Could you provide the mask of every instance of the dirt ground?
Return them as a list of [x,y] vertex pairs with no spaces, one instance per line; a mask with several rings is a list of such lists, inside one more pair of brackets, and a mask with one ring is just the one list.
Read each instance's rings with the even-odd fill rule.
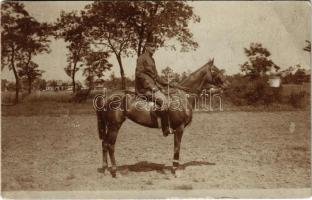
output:
[[116,156],[118,167],[118,178],[113,179],[109,173],[101,174],[101,143],[98,137],[95,115],[66,115],[50,116],[46,115],[26,116],[2,116],[2,190],[6,191],[17,190],[34,190],[38,191],[63,190],[67,191],[90,190],[138,190],[161,189],[211,189],[296,188],[310,187],[310,114],[305,111],[286,112],[233,112],[195,113],[192,124],[187,128],[182,139],[181,160],[184,170],[175,177],[171,174],[170,169],[173,153],[173,136],[163,137],[160,130],[145,128],[127,120],[124,124],[119,133],[116,146]]

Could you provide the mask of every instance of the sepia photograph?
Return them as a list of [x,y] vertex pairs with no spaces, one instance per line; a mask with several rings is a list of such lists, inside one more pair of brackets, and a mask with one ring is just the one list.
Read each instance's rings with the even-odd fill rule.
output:
[[1,1],[1,196],[5,199],[77,199],[88,199],[217,198],[307,198],[311,195],[311,3],[307,1]]

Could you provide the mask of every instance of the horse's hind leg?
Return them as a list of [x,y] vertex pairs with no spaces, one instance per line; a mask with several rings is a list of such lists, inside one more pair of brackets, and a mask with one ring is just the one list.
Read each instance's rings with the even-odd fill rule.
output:
[[117,169],[115,155],[114,156],[115,150],[115,145],[119,129],[121,125],[121,124],[116,125],[118,124],[111,126],[108,129],[107,137],[108,141],[107,145],[110,158],[112,166],[112,168],[111,173],[113,177],[116,177],[116,173]]
[[175,129],[174,136],[174,151],[173,162],[173,166],[172,170],[173,174],[176,174],[176,172],[179,166],[180,150],[181,141],[183,133],[184,128],[184,124],[181,125],[177,128]]
[[102,143],[102,153],[103,165],[102,169],[104,174],[108,167],[107,156],[108,149],[107,140],[107,132],[106,134],[107,127],[104,115],[104,113],[100,112],[97,112],[98,125],[99,138],[101,139]]
[[107,154],[108,150],[108,146],[105,140],[102,140],[102,153],[103,159],[102,157],[103,161],[103,172],[105,175],[105,172],[108,168]]

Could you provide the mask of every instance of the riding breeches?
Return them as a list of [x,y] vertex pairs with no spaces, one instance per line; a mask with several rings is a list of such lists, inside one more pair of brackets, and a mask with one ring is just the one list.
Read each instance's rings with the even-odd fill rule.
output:
[[161,110],[167,110],[169,105],[168,104],[168,100],[165,94],[164,94],[159,90],[155,92],[154,92],[152,96],[153,100],[161,107]]

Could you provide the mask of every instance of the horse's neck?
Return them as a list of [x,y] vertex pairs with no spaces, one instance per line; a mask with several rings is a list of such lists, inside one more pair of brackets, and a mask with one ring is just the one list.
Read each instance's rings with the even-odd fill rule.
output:
[[181,82],[180,85],[187,88],[191,90],[197,91],[200,90],[203,84],[203,81],[206,79],[204,78],[207,74],[207,64],[205,64],[205,65],[196,71],[190,74],[189,77],[188,77]]

